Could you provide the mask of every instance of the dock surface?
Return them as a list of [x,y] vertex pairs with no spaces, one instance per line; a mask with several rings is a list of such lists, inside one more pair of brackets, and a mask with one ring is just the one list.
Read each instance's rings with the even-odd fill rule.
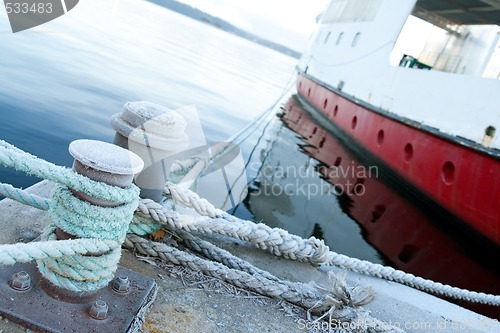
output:
[[[120,265],[155,279],[159,287],[157,298],[142,328],[146,333],[169,332],[286,332],[291,333],[313,331],[314,326],[306,324],[306,311],[285,302],[249,292],[203,274],[156,260],[152,258],[141,257],[127,250],[123,250]],[[500,332],[500,323],[435,297],[396,283],[386,281],[349,272],[347,276],[348,284],[372,285],[376,295],[375,300],[364,308],[370,310],[373,317],[395,324],[408,332],[481,332],[496,333]],[[302,282],[314,281],[320,285],[325,282],[328,270],[340,271],[335,268],[314,268],[307,264],[276,257],[243,242],[228,238],[210,236],[209,240],[226,249],[235,255],[283,279]],[[33,241],[50,221],[46,212],[22,205],[9,199],[5,199],[0,202],[0,221],[2,228],[0,235],[0,244]],[[2,318],[0,322],[0,333],[30,332],[30,330]],[[43,181],[31,187],[29,191],[39,195],[49,197],[52,186],[51,182]]]

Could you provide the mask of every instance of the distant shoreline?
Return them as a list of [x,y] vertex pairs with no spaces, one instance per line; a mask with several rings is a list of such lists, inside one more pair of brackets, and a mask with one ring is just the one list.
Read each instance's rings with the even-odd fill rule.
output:
[[148,1],[186,16],[202,22],[207,23],[215,27],[243,38],[285,54],[298,59],[300,57],[301,53],[278,43],[273,42],[241,29],[222,19],[209,14],[203,11],[186,4],[173,0],[146,0]]

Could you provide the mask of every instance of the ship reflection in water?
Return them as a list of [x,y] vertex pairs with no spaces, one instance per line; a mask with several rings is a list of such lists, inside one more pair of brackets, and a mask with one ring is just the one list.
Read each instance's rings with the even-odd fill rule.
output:
[[[384,169],[374,164],[369,165],[346,148],[337,137],[327,132],[313,121],[292,95],[284,106],[279,121],[273,122],[268,130],[266,146],[260,153],[260,161],[250,186],[250,193],[244,202],[256,220],[262,220],[271,226],[284,228],[303,237],[315,236],[324,240],[335,251],[362,259],[389,265],[413,274],[462,288],[496,294],[500,294],[500,275],[498,249],[485,248],[448,224],[445,217],[439,215],[415,198],[408,196],[399,184],[393,184]],[[494,318],[500,317],[498,308],[458,301],[460,305]]]

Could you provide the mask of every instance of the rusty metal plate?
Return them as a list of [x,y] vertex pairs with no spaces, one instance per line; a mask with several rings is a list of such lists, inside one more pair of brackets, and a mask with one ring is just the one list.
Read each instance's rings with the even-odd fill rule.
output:
[[[106,332],[125,332],[130,333],[139,331],[145,315],[153,303],[157,290],[157,285],[153,279],[120,266],[117,271],[116,276],[128,276],[131,282],[130,290],[126,293],[118,293],[112,289],[111,284],[92,297],[83,297],[80,303],[61,301],[49,296],[42,287],[41,278],[35,263],[30,263],[0,267],[0,315],[38,332],[71,332],[75,333]],[[31,275],[31,287],[25,291],[16,291],[9,284],[13,274],[20,271],[25,271]],[[109,309],[107,318],[100,320],[94,319],[89,315],[89,311],[95,300],[102,300],[108,303]]]

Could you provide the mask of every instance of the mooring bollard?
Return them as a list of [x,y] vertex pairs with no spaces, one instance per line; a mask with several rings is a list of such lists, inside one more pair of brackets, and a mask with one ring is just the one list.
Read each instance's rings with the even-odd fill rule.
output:
[[[72,142],[69,147],[70,154],[74,157],[73,170],[78,173],[96,181],[123,188],[127,188],[132,184],[133,176],[142,170],[144,163],[141,158],[132,152],[116,145],[96,140],[77,140]],[[115,207],[122,204],[106,200],[92,197],[83,192],[72,190],[73,194],[80,199],[91,203],[98,206],[109,207]],[[58,240],[77,238],[73,235],[71,235],[58,228],[56,232]]]
[[[74,253],[44,257],[34,262],[18,262],[11,266],[3,267],[0,271],[0,305],[0,315],[39,331],[50,332],[72,331],[77,332],[129,332],[138,330],[145,314],[155,298],[157,286],[153,279],[119,265],[122,244],[138,202],[138,190],[132,183],[134,175],[142,170],[144,163],[139,156],[116,145],[93,140],[77,140],[70,144],[69,150],[74,159],[73,171],[95,181],[77,177],[67,169],[43,162],[18,150],[15,158],[20,159],[22,155],[31,161],[32,168],[56,183],[47,209],[52,222],[41,236],[42,242],[51,242],[49,248],[57,254],[58,242],[62,250],[80,243]],[[111,244],[96,252],[82,251],[82,247],[93,248],[94,239]],[[111,188],[95,182],[104,183],[124,189]]]
[[[71,143],[69,147],[70,154],[74,157],[73,170],[77,173],[85,176],[93,180],[105,183],[109,185],[126,188],[132,184],[133,176],[142,170],[144,164],[140,157],[133,153],[116,145],[100,141],[92,140],[76,140]],[[95,298],[98,291],[80,292],[74,292],[53,285],[43,278],[42,285],[46,292],[54,297],[60,298],[72,302],[79,302]],[[98,198],[92,197],[85,193],[70,189],[76,197],[97,206],[106,207],[115,207],[122,204]],[[79,237],[68,233],[59,228],[56,228],[56,236],[58,240],[74,239]],[[96,254],[93,256],[99,256],[102,254]]]
[[116,133],[114,143],[135,153],[141,157],[145,164],[144,170],[136,177],[135,182],[141,189],[141,197],[149,198],[158,202],[162,199],[163,187],[167,179],[171,161],[167,158],[187,148],[189,144],[189,139],[185,132],[187,124],[185,119],[178,113],[160,105],[145,101],[126,102],[121,113],[113,114],[111,124]]

